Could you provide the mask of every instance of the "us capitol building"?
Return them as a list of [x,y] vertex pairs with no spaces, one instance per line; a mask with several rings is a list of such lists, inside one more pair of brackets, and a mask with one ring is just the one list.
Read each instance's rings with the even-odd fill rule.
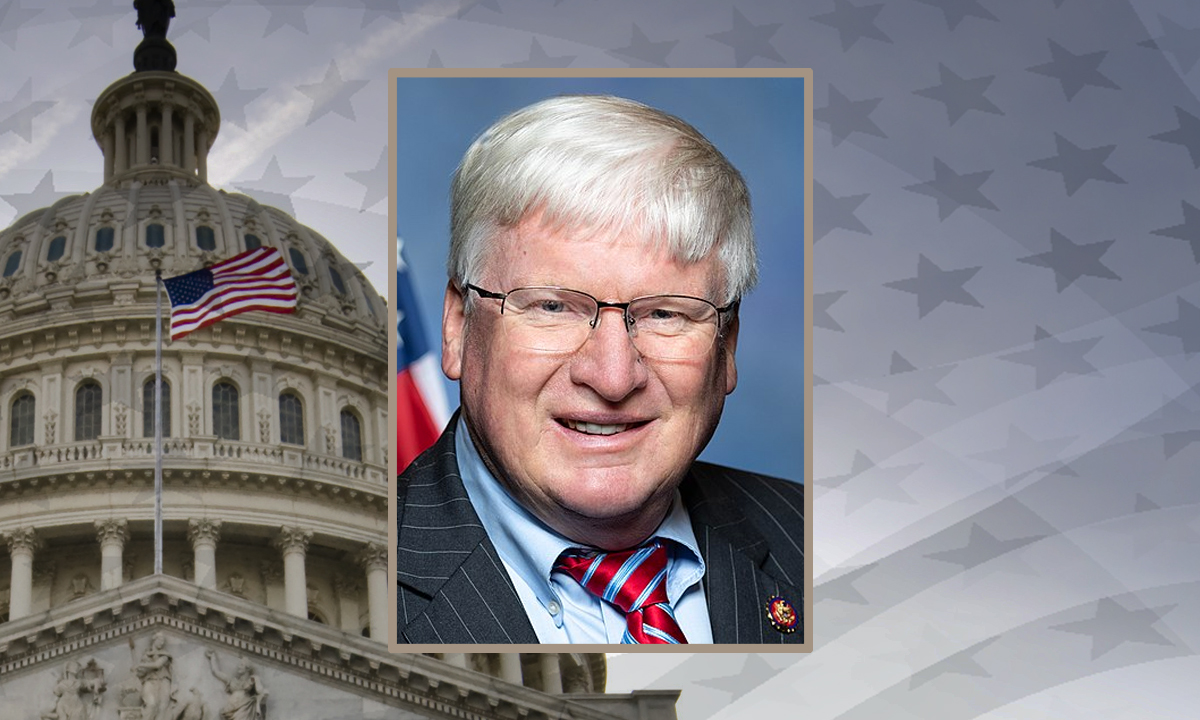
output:
[[[135,71],[111,84],[95,101],[90,127],[103,155],[104,185],[25,215],[0,233],[0,717],[4,720],[322,720],[369,718],[675,720],[675,690],[606,695],[603,653],[389,653],[386,643],[389,619],[387,564],[390,343],[386,302],[328,240],[279,210],[208,185],[206,159],[220,129],[218,104],[202,85],[174,71],[176,54],[165,38],[170,2],[138,2],[145,39],[135,53]],[[154,398],[156,270],[170,278],[258,246],[280,248],[302,293],[294,315],[247,312],[163,346],[163,574],[154,574]]]

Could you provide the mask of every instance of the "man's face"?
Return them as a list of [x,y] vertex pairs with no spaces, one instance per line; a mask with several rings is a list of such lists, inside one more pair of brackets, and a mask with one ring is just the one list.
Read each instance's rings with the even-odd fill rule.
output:
[[[514,346],[506,334],[498,300],[475,297],[470,316],[464,314],[464,297],[452,286],[447,290],[443,321],[443,369],[447,376],[461,381],[462,403],[472,436],[491,470],[519,502],[556,530],[575,541],[613,549],[636,544],[653,532],[667,511],[676,487],[717,426],[726,394],[735,388],[736,323],[730,323],[708,354],[689,360],[663,360],[639,356],[617,310],[605,309],[586,343],[574,353],[551,353]],[[603,301],[623,302],[651,294],[684,294],[719,302],[720,270],[713,257],[685,266],[633,236],[570,238],[529,219],[501,237],[492,248],[482,276],[468,281],[498,293],[526,286],[557,286],[583,291]],[[581,422],[628,427],[613,434],[591,434],[569,427]]]

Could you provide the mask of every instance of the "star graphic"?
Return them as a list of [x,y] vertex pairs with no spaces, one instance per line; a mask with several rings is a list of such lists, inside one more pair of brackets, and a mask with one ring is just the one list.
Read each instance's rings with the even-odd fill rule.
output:
[[1029,71],[1053,78],[1058,80],[1068,100],[1072,100],[1083,88],[1089,85],[1097,87],[1119,90],[1119,86],[1099,71],[1099,66],[1106,56],[1108,51],[1100,51],[1078,55],[1072,53],[1052,40],[1048,40],[1053,61],[1028,68]]
[[[195,0],[188,0],[186,12],[171,21],[171,35],[175,38],[180,38],[189,31],[194,33],[206,41],[210,41],[211,26],[210,19],[218,10],[228,5],[227,0],[208,0],[202,3]],[[222,104],[222,113],[225,108]]]
[[731,694],[729,701],[734,702],[782,672],[786,668],[776,668],[767,663],[761,655],[750,653],[746,657],[741,671],[735,674],[697,680],[695,684]]
[[862,477],[862,473],[839,489],[846,494],[844,515],[848,516],[877,500],[882,500],[906,504],[916,504],[917,500],[901,487],[901,483],[921,467],[924,463],[914,463],[903,465],[884,467],[874,464],[868,457],[867,462],[871,462],[870,477]]
[[[1131,533],[1124,525],[1112,528],[1112,532],[1119,534],[1126,540],[1132,535],[1132,548],[1134,557],[1139,558],[1168,542],[1189,546],[1200,544],[1200,528],[1196,527],[1199,517],[1195,511],[1184,512],[1174,509],[1170,512],[1157,514],[1152,522],[1136,526]],[[1135,495],[1134,513],[1137,514],[1161,510],[1161,506],[1141,493]]]
[[53,171],[47,171],[34,189],[27,193],[13,193],[0,195],[1,198],[15,209],[18,218],[32,211],[49,207],[62,198],[77,194],[72,192],[62,192],[55,189],[53,177]]
[[268,10],[270,14],[263,36],[265,38],[286,26],[290,26],[304,35],[308,35],[305,10],[312,6],[312,0],[259,0],[259,5]]
[[252,197],[257,201],[265,205],[278,207],[286,211],[288,215],[295,216],[290,195],[316,176],[303,176],[287,177],[282,174],[277,156],[272,156],[261,178],[234,186],[240,191]]
[[32,78],[28,78],[11,100],[0,102],[0,137],[8,132],[12,132],[29,144],[33,142],[33,120],[53,107],[57,102],[44,100],[34,101],[32,90]]
[[844,295],[847,291],[832,291],[834,292],[817,293],[813,294],[813,322],[814,326],[841,332],[845,332],[841,325],[828,314],[829,307]]
[[903,189],[934,198],[938,206],[939,220],[943,221],[959,208],[965,206],[995,210],[999,209],[981,192],[980,187],[991,175],[993,171],[981,171],[970,173],[959,174],[938,158],[933,157],[935,176],[934,180],[907,186]]
[[1156,235],[1178,239],[1187,242],[1191,247],[1195,262],[1200,265],[1200,209],[1183,199],[1182,206],[1185,221],[1181,224],[1152,231]]
[[818,241],[835,229],[843,229],[868,235],[873,234],[855,215],[856,211],[869,195],[864,194],[835,197],[824,185],[814,180],[813,191],[814,211],[813,215],[814,231],[814,242]]
[[827,580],[823,578],[814,585],[814,605],[828,599],[859,605],[866,605],[870,604],[869,600],[854,587],[854,583],[876,567],[879,563],[871,563],[846,571],[835,578]]
[[1056,132],[1055,139],[1057,152],[1056,156],[1030,162],[1029,165],[1062,174],[1068,196],[1072,196],[1085,183],[1090,180],[1096,180],[1120,184],[1126,184],[1125,180],[1103,165],[1116,146],[1110,145],[1086,149],[1075,145]]
[[912,690],[949,673],[978,677],[989,678],[993,675],[974,659],[975,655],[998,640],[1000,636],[994,636],[974,644],[963,650],[948,656],[912,674],[909,680],[909,689]]
[[351,101],[352,96],[368,84],[368,80],[342,80],[335,60],[331,60],[323,80],[317,83],[300,85],[296,88],[312,99],[314,104],[306,125],[310,125],[329,112],[334,112],[352,121],[356,119]]
[[1061,452],[1079,437],[1071,436],[1036,440],[1015,425],[1009,424],[1006,447],[974,453],[970,456],[1003,467],[1006,487],[1011,487],[1035,472],[1042,472],[1048,474],[1076,474],[1069,467],[1059,460]]
[[883,8],[882,4],[875,5],[855,6],[847,0],[835,0],[835,7],[833,11],[812,17],[815,21],[833,28],[838,31],[843,51],[848,51],[860,38],[868,38],[888,43],[894,42],[875,25],[875,20]]
[[459,0],[459,9],[457,13],[457,18],[461,19],[471,10],[477,7],[483,7],[495,13],[499,14],[503,12],[497,0]]
[[227,121],[243,129],[248,129],[245,113],[246,106],[265,93],[267,89],[245,89],[239,88],[234,69],[231,67],[219,89],[215,91],[214,96],[221,110],[222,120]]
[[609,54],[626,61],[632,66],[639,67],[668,67],[667,56],[677,44],[679,40],[651,41],[636,23],[632,23],[632,39],[628,46],[608,51]]
[[951,270],[943,270],[923,254],[919,254],[916,277],[885,283],[886,287],[916,295],[919,314],[919,318],[923,318],[943,303],[949,302],[965,306],[984,307],[981,303],[963,287],[981,268],[981,266]]
[[754,25],[735,7],[733,11],[733,24],[730,30],[708,35],[713,39],[734,49],[735,63],[736,67],[745,67],[755,56],[781,63],[787,62],[769,41],[783,24],[781,23],[771,23],[760,25]]
[[502,67],[517,68],[566,68],[576,59],[576,55],[554,56],[549,56],[543,48],[537,37],[532,37],[529,59],[512,63],[505,63]]
[[1187,149],[1194,167],[1200,169],[1200,118],[1187,112],[1178,106],[1174,106],[1179,128],[1151,136],[1152,139],[1180,145]]
[[1099,278],[1121,280],[1119,276],[1101,262],[1101,258],[1116,241],[1108,240],[1085,244],[1076,244],[1055,229],[1051,227],[1051,248],[1049,252],[1018,258],[1018,261],[1051,269],[1055,275],[1057,290],[1060,293],[1081,277],[1085,275]]
[[955,405],[954,401],[937,386],[947,375],[955,369],[954,365],[938,366],[920,369],[914,366],[898,352],[893,351],[889,374],[879,378],[869,378],[857,381],[861,385],[882,391],[887,394],[886,413],[892,415],[918,399],[946,405]]
[[118,5],[97,3],[89,6],[67,8],[72,16],[80,22],[80,26],[67,48],[72,48],[92,37],[96,37],[109,46],[113,46],[114,28],[117,22],[123,20],[129,9],[127,4],[122,2]]
[[1164,459],[1168,459],[1192,444],[1200,441],[1200,413],[1186,406],[1180,400],[1181,396],[1171,399],[1164,398],[1163,404],[1150,416],[1130,426],[1131,430],[1162,438],[1163,442]]
[[389,166],[386,145],[381,151],[375,167],[369,170],[346,172],[347,177],[366,188],[366,192],[360,208],[360,212],[364,211],[387,197],[388,191],[388,184]]
[[1100,599],[1097,603],[1094,617],[1049,627],[1054,630],[1089,636],[1092,640],[1091,657],[1093,661],[1125,643],[1130,642],[1174,646],[1173,642],[1153,627],[1165,614],[1174,609],[1175,605],[1129,610],[1110,597]]
[[397,22],[404,22],[404,15],[401,9],[399,0],[358,0],[364,8],[364,12],[360,28],[364,28],[379,19],[383,18]]
[[1098,337],[1072,341],[1059,341],[1039,326],[1035,326],[1034,340],[1032,348],[999,356],[1001,359],[1029,366],[1035,368],[1035,388],[1041,389],[1065,373],[1084,375],[1099,372],[1083,357],[1099,343],[1102,338]]
[[943,11],[949,30],[953,31],[966,17],[975,17],[988,20],[999,21],[994,15],[980,4],[980,0],[918,0],[918,2],[938,8]]
[[28,22],[43,13],[44,9],[23,9],[21,0],[10,0],[0,4],[0,41],[7,45],[11,49],[15,50],[16,36],[19,30],[25,27]]
[[875,466],[875,464],[866,454],[859,450],[855,450],[855,455],[852,461],[850,472],[846,474],[819,478],[816,484],[829,488],[838,488],[846,482],[856,477]]
[[829,100],[826,106],[814,109],[813,116],[816,121],[829,124],[835,148],[853,132],[860,132],[882,138],[888,138],[869,116],[879,104],[881,98],[851,101],[830,83],[829,88]]
[[1178,338],[1182,343],[1184,353],[1188,355],[1200,351],[1200,308],[1190,303],[1181,296],[1177,296],[1177,319],[1144,328],[1147,331],[1170,336]]
[[972,523],[969,532],[969,537],[966,546],[925,554],[928,559],[959,565],[964,571],[969,570],[1044,538],[1044,535],[1027,536],[1008,540],[1000,540],[976,523]]
[[427,68],[444,68],[445,66],[436,49],[431,52],[429,60],[427,64]]
[[1190,73],[1200,59],[1200,27],[1192,28],[1186,28],[1173,20],[1160,14],[1159,17],[1163,32],[1161,36],[1141,44],[1145,46],[1159,49],[1165,53],[1170,53],[1175,59],[1184,74]]
[[940,85],[920,90],[914,91],[915,94],[943,103],[946,107],[950,125],[953,126],[966,112],[973,110],[1000,115],[1005,114],[983,95],[995,78],[994,74],[969,80],[959,76],[943,64],[939,63]]

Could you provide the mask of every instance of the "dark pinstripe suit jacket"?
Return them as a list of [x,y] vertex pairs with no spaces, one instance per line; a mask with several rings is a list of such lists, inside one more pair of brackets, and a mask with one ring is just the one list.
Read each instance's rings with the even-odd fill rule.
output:
[[[510,579],[469,500],[461,480],[455,450],[455,419],[436,444],[415,460],[398,480],[397,533],[398,643],[535,643],[539,642]],[[703,580],[715,643],[803,643],[802,592],[804,578],[803,529],[803,485],[697,462],[680,488],[707,569]],[[767,602],[775,594],[791,601],[801,619],[794,634],[777,631],[768,619]]]

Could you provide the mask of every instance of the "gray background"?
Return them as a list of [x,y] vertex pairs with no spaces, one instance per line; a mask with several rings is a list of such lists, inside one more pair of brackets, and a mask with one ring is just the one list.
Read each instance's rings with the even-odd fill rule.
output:
[[[684,718],[965,718],[1186,717],[1200,700],[1200,566],[1195,557],[1200,538],[1200,192],[1200,5],[1182,0],[814,0],[810,2],[518,0],[181,3],[170,34],[180,52],[180,69],[215,90],[226,121],[210,161],[214,182],[292,210],[367,268],[378,288],[386,284],[387,68],[403,66],[812,66],[815,83],[815,497],[815,647],[811,655],[624,655],[611,658],[611,688],[679,687]],[[101,181],[101,162],[88,128],[89,99],[125,71],[137,36],[129,1],[0,0],[0,200],[0,223]]]

